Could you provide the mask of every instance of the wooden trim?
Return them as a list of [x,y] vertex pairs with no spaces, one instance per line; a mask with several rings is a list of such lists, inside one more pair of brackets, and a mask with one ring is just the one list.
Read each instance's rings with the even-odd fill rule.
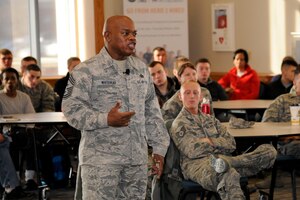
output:
[[102,31],[104,23],[104,0],[94,0],[94,19],[95,25],[94,23],[95,29],[95,48],[96,52],[94,53],[98,54],[101,49],[104,45],[104,43],[102,35]]

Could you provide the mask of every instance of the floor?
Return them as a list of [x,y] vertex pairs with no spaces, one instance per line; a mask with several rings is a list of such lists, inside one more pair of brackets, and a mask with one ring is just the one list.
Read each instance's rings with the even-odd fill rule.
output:
[[[280,173],[279,175],[284,184],[284,187],[280,188],[275,188],[274,195],[274,200],[293,200],[292,195],[291,180],[290,173],[286,171],[282,171],[278,172]],[[300,199],[300,175],[298,174],[296,178],[296,182],[297,190],[296,188],[297,194],[297,199]],[[251,194],[251,200],[258,200],[260,195],[259,191],[257,190],[256,192]],[[261,181],[261,179],[253,177],[255,178],[249,178],[249,184],[250,186],[256,182],[259,181]],[[268,192],[268,188],[267,190],[263,190],[263,191]]]
[[[292,199],[291,178],[289,173],[285,171],[280,171],[280,176],[284,184],[284,187],[275,189],[274,198],[274,200],[292,200]],[[57,189],[53,189],[48,192],[47,195],[48,196],[50,200],[73,200],[74,198],[74,188],[72,187],[67,187],[65,188]],[[297,199],[300,199],[300,174],[298,174],[296,179],[297,191]],[[262,180],[262,179],[255,177],[251,177],[253,178],[249,178],[249,186],[253,185],[257,182]],[[260,200],[259,198],[260,194],[258,190],[256,192],[252,193],[250,199],[253,200]],[[25,200],[33,200],[38,199],[38,195],[37,192],[36,192],[34,197],[28,198],[22,198]],[[268,192],[268,188],[267,190],[263,190],[263,191]]]
[[[284,183],[284,187],[275,189],[274,198],[274,200],[292,200],[292,194],[291,183],[290,174],[287,172],[280,172],[281,177]],[[74,198],[74,188],[64,188],[62,189],[57,189],[49,191],[48,195],[49,199],[54,200],[73,200]],[[297,179],[297,199],[300,199],[300,177],[298,174]],[[259,200],[259,192],[257,189],[257,191],[251,194],[251,200]],[[251,185],[258,181],[262,180],[261,179],[254,177],[249,179],[249,185]],[[30,198],[31,200],[33,199],[37,199],[37,194],[35,198]],[[267,190],[262,190],[267,192],[269,191]],[[29,197],[28,199],[25,200],[29,200]]]

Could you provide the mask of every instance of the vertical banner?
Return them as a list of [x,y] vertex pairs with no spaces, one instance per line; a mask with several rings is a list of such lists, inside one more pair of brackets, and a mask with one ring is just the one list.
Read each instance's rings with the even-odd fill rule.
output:
[[124,14],[132,18],[135,23],[135,26],[137,30],[137,40],[136,55],[142,59],[145,63],[149,64],[152,60],[152,49],[158,46],[164,47],[168,53],[167,56],[168,60],[166,68],[172,68],[172,64],[175,57],[181,55],[188,57],[189,55],[188,48],[188,19],[187,0],[124,0]]
[[235,49],[234,22],[234,5],[231,3],[227,4],[212,4],[212,34],[213,50],[216,51],[234,51]]

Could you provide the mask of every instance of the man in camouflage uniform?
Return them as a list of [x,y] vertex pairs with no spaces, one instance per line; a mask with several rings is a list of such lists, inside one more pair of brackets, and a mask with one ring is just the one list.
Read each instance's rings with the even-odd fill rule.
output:
[[198,105],[201,98],[201,90],[199,84],[194,81],[187,81],[181,86],[179,99],[183,102],[183,108],[174,121],[170,130],[171,136],[179,150],[181,155],[181,166],[184,177],[199,183],[206,189],[217,192],[223,200],[241,199],[245,199],[242,191],[240,187],[240,176],[249,176],[257,174],[260,170],[272,167],[276,158],[277,153],[274,147],[268,143],[260,146],[253,152],[233,157],[230,155],[236,148],[234,139],[222,124],[214,117],[210,115],[204,114],[198,109]]
[[[300,73],[299,69],[296,69],[293,84],[294,84],[293,88],[294,88],[293,92],[281,95],[276,98],[265,111],[261,122],[290,122],[291,120],[290,106],[295,105],[300,105]],[[287,155],[292,155],[299,159],[300,157],[300,136],[285,136],[287,137],[282,137],[278,143],[277,147],[280,154]],[[266,189],[270,187],[271,183],[271,175],[269,174],[265,179],[255,184],[257,188],[262,189]],[[279,176],[276,183],[276,187],[283,187],[284,185],[282,181]]]
[[131,55],[135,52],[136,38],[136,30],[133,22],[128,16],[111,16],[105,23],[103,32],[105,44],[98,55],[78,65],[71,73],[62,104],[62,109],[70,125],[82,131],[82,135],[79,150],[79,165],[75,198],[87,200],[112,199],[145,199],[147,179],[147,143],[153,147],[153,156],[157,166],[156,171],[159,177],[162,171],[164,159],[169,143],[169,137],[163,122],[158,102],[147,66],[136,57]]
[[[179,91],[178,91],[163,105],[162,110],[162,114],[164,119],[166,123],[171,123],[177,116],[181,110],[183,106],[182,101],[181,102],[178,96],[179,96]],[[194,65],[188,62],[182,64],[177,73],[179,81],[181,84],[188,80],[192,80],[197,81],[197,73],[196,69]],[[214,114],[213,113],[212,102],[212,98],[208,89],[201,87],[201,90],[202,98],[209,100],[210,104],[210,113]],[[201,105],[202,99],[199,103],[199,108],[201,111]]]
[[[54,112],[55,110],[54,105],[55,107],[55,94],[50,84],[43,80],[41,80],[41,70],[39,66],[35,64],[32,64],[27,66],[21,79],[19,84],[19,90],[27,94],[30,98],[36,113],[37,112]],[[25,186],[27,190],[32,190],[37,189],[37,185],[34,180],[34,176],[35,172],[34,171],[35,166],[32,162],[30,169],[26,170],[25,174],[26,186]],[[52,130],[48,127],[42,128],[38,131],[44,134],[36,134],[40,139],[44,140],[47,135],[52,134]],[[43,172],[46,169],[42,169]]]
[[[271,105],[267,108],[263,116],[262,122],[290,122],[291,120],[290,106],[300,106],[300,71],[298,68],[295,72],[295,75],[293,83],[294,84],[295,92],[293,93],[289,93],[281,95],[275,99]],[[280,153],[287,155],[293,155],[297,157],[298,158],[300,158],[300,137],[298,136],[289,136],[291,137],[286,137],[282,139],[284,140],[278,143],[280,144],[279,149]]]

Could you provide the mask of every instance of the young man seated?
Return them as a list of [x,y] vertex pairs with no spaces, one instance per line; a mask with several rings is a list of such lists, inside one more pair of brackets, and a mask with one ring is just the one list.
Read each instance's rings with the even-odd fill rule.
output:
[[[28,143],[26,141],[28,136],[25,132],[21,132],[20,129],[24,130],[25,127],[14,126],[10,125],[2,125],[0,132],[0,172],[0,179],[1,185],[5,188],[4,197],[3,199],[17,199],[28,196],[22,190],[20,186],[20,181],[18,177],[11,157],[9,153],[9,146],[11,146],[11,149],[17,149],[16,154],[13,155],[14,160],[19,160],[19,150]],[[0,92],[0,115],[18,114],[27,113],[33,113],[35,112],[29,96],[22,92],[17,90],[18,85],[19,75],[17,71],[13,68],[5,68],[1,74],[1,78],[2,84],[4,88]],[[28,166],[30,165],[34,165],[34,159],[30,160],[33,148],[27,148],[24,152]],[[12,146],[9,142],[12,140]]]
[[272,167],[275,161],[277,153],[274,147],[269,144],[260,145],[257,149],[252,152],[233,157],[231,154],[236,148],[236,144],[234,139],[223,125],[213,116],[202,113],[199,109],[198,105],[201,99],[201,89],[199,84],[194,81],[188,81],[183,83],[180,90],[179,97],[183,104],[183,108],[172,124],[170,131],[171,136],[175,144],[179,148],[181,159],[181,166],[184,177],[198,183],[204,188],[211,191],[217,192],[223,200],[241,199],[245,198],[240,186],[240,176],[251,176],[256,174],[261,170]]
[[[283,94],[277,97],[273,102],[266,110],[262,118],[262,122],[290,122],[291,119],[290,106],[295,105],[300,105],[300,72],[299,67],[294,73],[294,78],[293,82],[295,90],[295,92],[291,93]],[[278,149],[280,154],[287,155],[291,155],[300,160],[300,136],[288,136],[282,138],[279,142]],[[266,189],[270,187],[271,175],[268,175],[263,181],[256,183],[256,187],[260,189]],[[284,187],[283,183],[279,177],[276,183],[276,187]]]

